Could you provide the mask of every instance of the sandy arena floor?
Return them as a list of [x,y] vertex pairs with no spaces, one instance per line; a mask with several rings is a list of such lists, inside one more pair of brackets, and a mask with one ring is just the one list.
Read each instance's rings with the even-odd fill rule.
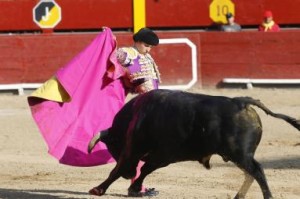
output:
[[[44,199],[85,198],[100,198],[88,195],[87,191],[101,182],[106,178],[115,164],[86,168],[78,168],[61,165],[47,153],[47,148],[32,119],[26,100],[26,96],[20,96],[5,94],[0,94],[0,122],[1,126],[0,135],[0,198],[7,199]],[[173,198],[225,199],[234,197],[243,180],[243,173],[231,163],[224,163],[219,156],[214,156],[211,161],[212,169],[207,170],[197,162],[187,162],[174,164],[154,172],[146,179],[145,184],[150,187],[154,187],[160,191],[158,198],[164,199]],[[263,165],[269,185],[274,197],[279,199],[300,199],[300,132],[283,121],[266,115],[262,110],[256,109],[262,118],[264,129],[263,137],[255,157]],[[300,89],[264,89],[254,88],[253,90],[239,89],[205,90],[195,89],[191,91],[215,95],[236,96],[251,96],[259,99],[268,107],[275,112],[284,113],[300,119]],[[101,198],[126,198],[129,180],[119,179],[108,189],[107,194]],[[256,182],[254,182],[247,195],[248,199],[258,199],[263,197]]]

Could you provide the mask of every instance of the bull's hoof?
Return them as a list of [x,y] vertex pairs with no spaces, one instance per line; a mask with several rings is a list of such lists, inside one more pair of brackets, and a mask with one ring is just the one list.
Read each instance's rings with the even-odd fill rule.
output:
[[156,188],[147,188],[146,188],[144,193],[143,191],[143,196],[149,196],[147,197],[157,196],[159,193],[160,192],[154,189]]
[[96,187],[92,188],[90,191],[89,189],[89,194],[97,196],[101,196],[105,194],[105,191],[103,189]]
[[131,197],[143,197],[143,193],[142,192],[138,192],[132,191],[129,190],[128,192],[128,196]]
[[130,189],[129,188],[128,195],[130,197],[150,197],[157,196],[159,193],[160,192],[154,189],[156,188],[146,188],[144,192],[137,192]]

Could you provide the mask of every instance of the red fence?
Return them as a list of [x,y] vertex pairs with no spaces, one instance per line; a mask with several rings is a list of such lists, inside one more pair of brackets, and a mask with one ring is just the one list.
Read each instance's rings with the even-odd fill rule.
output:
[[[231,33],[219,32],[171,32],[157,31],[161,39],[176,38],[187,38],[196,45],[198,53],[197,57],[198,85],[206,86],[216,86],[224,78],[232,77],[245,78],[300,78],[300,58],[299,54],[300,50],[300,31],[284,31],[276,33],[250,32]],[[0,84],[5,83],[16,83],[43,82],[53,75],[56,70],[64,65],[87,45],[97,35],[93,34],[38,34],[36,35],[6,35],[0,36]],[[185,84],[191,80],[191,48],[184,44],[163,44],[153,49],[152,53],[160,67],[164,84]],[[115,33],[120,46],[127,45],[131,45],[131,33]]]
[[[127,0],[55,0],[61,9],[61,19],[53,31],[67,32],[63,34],[44,34],[34,33],[42,29],[33,21],[33,10],[39,4],[40,0],[0,0],[0,32],[30,32],[26,34],[0,34],[0,84],[7,83],[16,83],[43,82],[53,75],[56,70],[64,65],[87,45],[94,38],[96,33],[87,33],[92,30],[99,30],[103,26],[107,26],[115,30],[131,30],[133,26],[133,1]],[[157,31],[161,39],[176,38],[187,38],[197,46],[197,66],[198,84],[204,86],[216,86],[224,77],[265,78],[300,78],[300,55],[300,31],[283,30],[277,33],[264,33],[253,31],[248,31],[237,33],[190,31]],[[202,27],[209,27],[212,23],[209,8],[214,0],[178,0],[174,1],[154,0],[146,0],[146,26],[158,29],[184,29]],[[230,0],[234,5],[237,22],[244,26],[256,26],[261,23],[263,10],[269,9],[273,11],[275,19],[280,25],[298,26],[300,21],[298,10],[300,6],[300,0],[254,0],[250,1]],[[185,44],[163,44],[153,50],[153,54],[160,66],[164,84],[186,84],[191,80],[192,74],[191,48]],[[131,44],[131,32],[119,33],[115,32],[120,46]],[[72,35],[72,31],[86,31],[86,33],[80,32]]]
[[[107,26],[113,28],[118,28],[129,29],[133,27],[133,4],[131,0],[56,0],[56,3],[61,7],[62,13],[61,20],[54,30],[80,30],[99,29],[103,26]],[[163,28],[183,28],[208,26],[213,23],[209,15],[209,7],[213,0],[176,0],[171,1],[159,0],[146,0],[146,25],[150,27]],[[257,25],[261,23],[263,10],[269,9],[273,11],[275,19],[280,25],[299,25],[300,21],[300,16],[298,12],[300,5],[300,0],[253,0],[249,1],[233,0],[231,2],[234,4],[237,22],[243,25]],[[1,15],[0,26],[0,31],[29,31],[40,30],[39,26],[33,22],[33,10],[40,0],[0,0],[0,11]]]

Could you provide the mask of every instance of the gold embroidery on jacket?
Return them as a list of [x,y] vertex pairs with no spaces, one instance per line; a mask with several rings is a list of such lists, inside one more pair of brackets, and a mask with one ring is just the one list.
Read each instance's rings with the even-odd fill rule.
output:
[[143,55],[138,52],[135,48],[131,47],[123,47],[118,50],[117,57],[120,57],[125,56],[122,64],[124,64],[123,67],[126,68],[128,67],[124,66],[128,64],[130,65],[134,63],[134,60],[138,58],[139,63],[141,70],[130,74],[128,74],[130,81],[130,82],[134,82],[136,80],[141,79],[143,78],[147,80],[150,79],[156,79],[160,82],[161,82],[160,75],[158,68],[154,60],[151,56],[150,54]]
[[141,66],[141,70],[130,74],[129,77],[131,81],[133,81],[144,78],[145,79],[157,79],[160,83],[160,73],[158,72],[158,68],[151,56],[148,54],[144,56],[142,54],[140,58],[139,59],[139,63]]

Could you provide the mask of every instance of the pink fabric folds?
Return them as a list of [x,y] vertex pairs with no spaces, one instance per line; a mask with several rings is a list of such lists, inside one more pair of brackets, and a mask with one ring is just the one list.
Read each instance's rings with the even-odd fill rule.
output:
[[104,143],[99,143],[95,148],[91,154],[87,153],[88,144],[93,135],[100,131],[110,127],[115,115],[125,103],[125,91],[121,81],[119,78],[125,74],[122,68],[117,62],[115,56],[116,42],[110,29],[106,28],[104,32],[100,33],[84,50],[71,60],[68,64],[57,71],[55,76],[59,82],[71,98],[70,102],[59,102],[43,99],[43,97],[29,96],[28,101],[34,119],[42,135],[48,146],[49,153],[56,158],[63,164],[75,166],[92,166],[104,164],[114,161]]

